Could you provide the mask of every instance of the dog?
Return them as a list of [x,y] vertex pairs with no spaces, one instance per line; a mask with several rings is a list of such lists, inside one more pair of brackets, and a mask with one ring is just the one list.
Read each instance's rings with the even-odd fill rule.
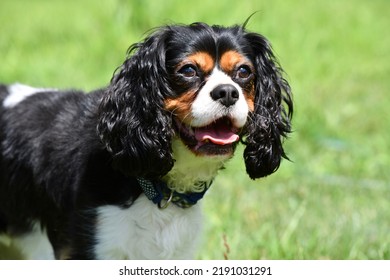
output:
[[262,35],[247,31],[245,25],[223,26],[195,23],[188,25],[166,25],[154,30],[142,41],[131,46],[124,62],[115,72],[108,86],[86,94],[80,91],[36,88],[18,83],[0,86],[0,232],[11,237],[12,243],[28,259],[189,259],[194,257],[200,235],[202,217],[199,204],[218,172],[233,155],[239,142],[245,146],[243,154],[247,173],[251,179],[267,176],[277,170],[282,158],[288,158],[281,144],[291,131],[293,105],[291,89],[267,39]]

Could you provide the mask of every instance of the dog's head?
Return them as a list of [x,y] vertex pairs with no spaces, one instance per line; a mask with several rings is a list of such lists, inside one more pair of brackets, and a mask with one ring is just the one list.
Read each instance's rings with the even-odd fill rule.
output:
[[140,43],[133,45],[129,50],[129,56],[114,76],[101,103],[98,132],[107,149],[113,154],[114,165],[127,175],[157,178],[167,174],[175,162],[172,153],[172,139],[176,135],[194,155],[200,157],[231,157],[239,140],[245,145],[244,156],[247,173],[253,179],[269,175],[278,169],[282,157],[286,157],[282,144],[283,139],[290,131],[290,122],[293,108],[290,88],[272,52],[269,42],[261,35],[248,32],[242,26],[224,27],[197,23],[187,26],[177,25],[161,27]]

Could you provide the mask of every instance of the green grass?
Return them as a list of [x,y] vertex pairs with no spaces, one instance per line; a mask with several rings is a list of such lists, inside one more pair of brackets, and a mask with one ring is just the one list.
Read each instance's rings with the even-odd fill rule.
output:
[[[284,161],[278,172],[264,179],[253,181],[247,178],[240,154],[241,150],[217,179],[204,201],[205,223],[204,245],[199,248],[198,259],[223,259],[225,253],[229,259],[390,259],[390,115],[388,111],[390,86],[390,38],[387,30],[390,25],[388,14],[390,4],[387,0],[293,1],[273,0],[231,1],[201,1],[191,2],[175,0],[155,1],[99,1],[3,0],[0,6],[1,32],[0,41],[0,80],[7,83],[17,81],[37,86],[60,87],[74,87],[88,90],[107,85],[115,68],[122,62],[128,46],[141,39],[146,31],[155,26],[171,22],[187,23],[202,21],[212,24],[230,25],[243,22],[253,11],[259,11],[249,22],[248,28],[263,34],[270,39],[292,86],[296,106],[293,124],[294,132],[286,142],[286,148],[292,162]],[[0,258],[12,257],[5,239],[0,245]]]

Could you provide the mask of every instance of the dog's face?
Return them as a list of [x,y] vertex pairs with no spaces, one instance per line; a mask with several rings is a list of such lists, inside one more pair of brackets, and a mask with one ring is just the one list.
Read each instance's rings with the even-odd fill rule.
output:
[[198,157],[231,157],[239,140],[245,145],[244,157],[248,174],[253,179],[271,174],[278,168],[282,157],[286,157],[282,145],[282,140],[290,131],[290,120],[292,113],[292,103],[289,85],[282,76],[282,71],[274,57],[268,41],[259,34],[246,32],[243,27],[235,26],[228,28],[197,23],[187,26],[178,25],[162,27],[139,44],[133,45],[129,51],[129,57],[115,76],[102,103],[100,121],[98,128],[99,133],[108,150],[112,152],[119,168],[133,176],[160,177],[166,174],[173,166],[172,139],[178,136],[188,149]]
[[[252,62],[237,50],[229,49],[220,52],[215,44],[208,50],[199,50],[195,49],[173,61],[180,61],[173,66],[171,76],[171,84],[174,89],[174,96],[165,99],[165,108],[172,113],[175,130],[187,147],[198,156],[230,156],[240,138],[240,134],[247,121],[249,111],[253,112],[255,95],[254,88],[254,68]],[[198,40],[203,41],[200,37]]]

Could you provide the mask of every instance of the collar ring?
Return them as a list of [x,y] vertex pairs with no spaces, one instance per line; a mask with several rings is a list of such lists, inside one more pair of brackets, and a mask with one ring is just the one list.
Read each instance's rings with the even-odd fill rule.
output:
[[171,190],[170,193],[169,197],[166,202],[162,205],[161,206],[161,201],[159,201],[157,205],[158,205],[158,208],[162,210],[167,208],[171,202],[173,197],[173,192],[175,191]]

